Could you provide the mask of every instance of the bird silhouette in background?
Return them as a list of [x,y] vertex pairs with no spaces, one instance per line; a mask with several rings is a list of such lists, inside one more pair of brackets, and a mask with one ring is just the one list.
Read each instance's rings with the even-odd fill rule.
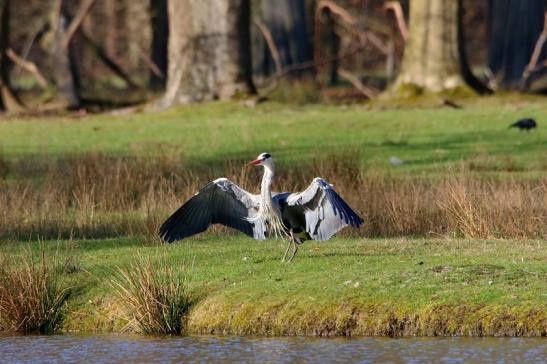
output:
[[[282,260],[290,262],[294,257],[300,244],[307,240],[327,240],[345,226],[358,227],[364,222],[338,194],[330,183],[319,177],[315,178],[306,190],[297,193],[283,192],[279,193],[270,191],[275,171],[275,161],[269,153],[262,153],[248,164],[262,167],[264,171],[260,194],[252,194],[225,178],[216,179],[205,186],[169,217],[160,228],[160,236],[166,242],[172,242],[204,231],[212,224],[222,224],[236,229],[258,240],[262,240],[268,237],[286,237],[289,242]],[[294,251],[287,260],[291,244]]]
[[517,128],[521,130],[524,130],[529,131],[532,129],[537,127],[537,124],[535,120],[531,118],[525,118],[517,121],[509,126],[509,128]]

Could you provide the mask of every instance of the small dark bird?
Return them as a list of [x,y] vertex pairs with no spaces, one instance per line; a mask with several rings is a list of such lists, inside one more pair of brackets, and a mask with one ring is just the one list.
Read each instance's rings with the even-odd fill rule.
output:
[[528,131],[532,129],[537,127],[537,124],[535,120],[531,118],[525,118],[517,121],[509,126],[509,128],[514,128],[512,127],[518,128],[521,130],[526,130]]

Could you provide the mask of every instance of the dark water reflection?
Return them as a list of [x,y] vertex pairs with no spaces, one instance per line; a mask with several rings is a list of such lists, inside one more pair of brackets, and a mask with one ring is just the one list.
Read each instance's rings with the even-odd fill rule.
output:
[[225,363],[236,362],[261,362],[282,363],[303,362],[326,363],[332,362],[389,363],[547,363],[547,338],[410,338],[400,339],[378,338],[326,339],[316,338],[259,338],[237,337],[147,337],[132,335],[58,335],[56,336],[0,336],[0,362],[5,363],[25,362],[30,363],[83,362],[95,363],[130,362],[221,362]]

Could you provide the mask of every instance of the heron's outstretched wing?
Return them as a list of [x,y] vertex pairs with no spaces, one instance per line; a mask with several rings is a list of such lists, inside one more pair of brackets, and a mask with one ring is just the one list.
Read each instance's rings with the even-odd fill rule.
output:
[[227,179],[221,178],[209,183],[185,203],[162,224],[159,231],[161,238],[168,243],[205,231],[212,224],[219,223],[236,229],[258,240],[264,240],[265,223],[260,219],[251,221],[247,219],[255,215],[259,207],[259,197],[246,191]]
[[354,227],[358,227],[363,223],[363,219],[357,215],[341,197],[336,192],[331,184],[321,178],[316,177],[307,189],[299,193],[294,193],[288,196],[286,201],[288,206],[300,206],[305,214],[306,224],[306,230],[311,237],[315,240],[326,240],[346,225],[350,225]]

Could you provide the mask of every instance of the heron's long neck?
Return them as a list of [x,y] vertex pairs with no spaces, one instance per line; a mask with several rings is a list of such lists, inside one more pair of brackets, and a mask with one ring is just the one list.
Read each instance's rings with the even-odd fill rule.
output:
[[264,166],[264,172],[261,185],[261,198],[263,203],[267,204],[272,205],[271,187],[273,180],[275,171],[275,167],[271,166]]
[[282,219],[280,210],[274,206],[273,199],[272,201],[271,186],[273,180],[275,168],[273,165],[264,165],[264,173],[261,185],[261,204],[259,210],[258,215],[268,222],[267,228],[271,235],[281,237],[286,234]]

